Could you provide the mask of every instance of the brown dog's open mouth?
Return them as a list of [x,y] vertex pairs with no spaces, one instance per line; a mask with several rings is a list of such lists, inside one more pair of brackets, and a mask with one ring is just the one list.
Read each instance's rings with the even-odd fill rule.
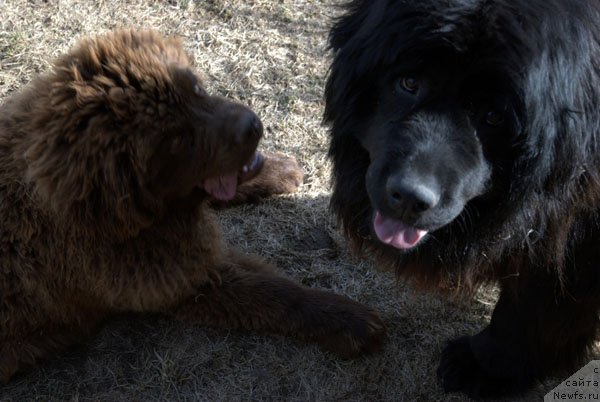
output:
[[218,200],[224,201],[232,199],[236,193],[238,184],[249,180],[253,178],[259,173],[263,166],[264,162],[264,156],[257,150],[250,159],[239,171],[232,173],[206,179],[199,186]]

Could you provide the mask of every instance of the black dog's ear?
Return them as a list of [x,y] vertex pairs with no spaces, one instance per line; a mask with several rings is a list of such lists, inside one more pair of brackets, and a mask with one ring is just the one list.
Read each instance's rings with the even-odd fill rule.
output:
[[378,46],[373,46],[371,42],[376,38],[377,27],[382,24],[386,14],[386,10],[389,0],[354,0],[346,6],[346,13],[336,21],[330,32],[329,39],[329,46],[334,52],[334,56],[325,90],[326,106],[324,117],[324,122],[332,122],[336,119],[343,118],[340,114],[352,113],[353,106],[357,101],[356,97],[363,85],[361,79],[367,70],[372,67],[372,60],[377,60]]
[[329,45],[334,51],[338,51],[354,37],[367,35],[372,32],[376,26],[380,23],[386,10],[387,0],[354,0],[346,6],[347,8],[345,15],[336,21],[330,32],[329,39]]

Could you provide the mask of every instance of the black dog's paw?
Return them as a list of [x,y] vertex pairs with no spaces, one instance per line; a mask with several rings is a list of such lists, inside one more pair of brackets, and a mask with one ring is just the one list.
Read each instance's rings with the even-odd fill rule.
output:
[[477,373],[478,366],[473,355],[468,342],[468,338],[461,338],[456,340],[449,342],[442,352],[440,363],[437,370],[437,376],[445,392],[463,391],[472,376],[472,373]]
[[487,356],[482,356],[478,359],[474,353],[471,344],[473,340],[478,341],[477,336],[459,338],[450,342],[442,352],[440,364],[437,370],[437,375],[445,392],[462,392],[475,399],[513,395],[524,390],[530,381],[526,381],[520,373],[523,368],[516,366],[512,371],[506,367],[506,355],[498,357],[496,367],[483,367],[480,361],[495,363],[493,353],[498,352],[497,348],[483,349]]

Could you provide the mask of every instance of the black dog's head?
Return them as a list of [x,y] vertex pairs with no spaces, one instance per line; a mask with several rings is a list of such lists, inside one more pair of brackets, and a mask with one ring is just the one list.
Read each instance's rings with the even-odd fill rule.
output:
[[[418,244],[427,233],[445,226],[456,218],[470,200],[492,190],[493,183],[491,179],[494,163],[508,154],[507,141],[499,140],[513,137],[519,124],[510,92],[499,89],[498,82],[502,78],[467,70],[472,67],[446,54],[443,64],[431,63],[428,67],[397,65],[377,83],[375,107],[358,140],[369,156],[370,162],[366,175],[366,187],[374,213],[374,231],[380,241],[401,249],[408,249]],[[440,58],[442,50],[436,50],[435,55]]]
[[507,0],[408,0],[354,0],[331,31],[330,44],[335,53],[326,89],[326,121],[332,125],[331,156],[334,162],[334,190],[332,205],[342,220],[348,234],[356,239],[374,238],[379,245],[403,251],[426,247],[428,233],[438,240],[433,247],[440,247],[440,243],[453,244],[468,231],[476,241],[482,232],[500,237],[508,230],[508,237],[525,228],[511,226],[510,218],[540,202],[539,195],[562,197],[571,196],[565,187],[589,161],[589,120],[578,115],[595,106],[590,101],[590,83],[597,81],[597,70],[593,67],[595,35],[589,28],[592,23],[588,16],[597,12],[594,6],[575,1]]

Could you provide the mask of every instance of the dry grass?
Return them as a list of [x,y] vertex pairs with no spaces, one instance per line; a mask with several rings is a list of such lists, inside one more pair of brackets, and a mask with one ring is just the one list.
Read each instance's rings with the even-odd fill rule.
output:
[[[252,0],[160,1],[80,0],[48,1],[0,0],[0,100],[28,82],[35,73],[48,69],[51,59],[68,48],[78,37],[122,26],[142,26],[181,36],[207,78],[210,90],[246,102],[258,112],[268,130],[262,147],[296,155],[305,170],[307,180],[298,194],[221,213],[227,239],[246,250],[260,254],[276,262],[285,274],[309,286],[324,288],[351,296],[380,310],[390,330],[390,341],[383,353],[352,361],[341,360],[314,347],[289,339],[184,325],[161,316],[122,317],[107,324],[98,335],[68,353],[27,374],[18,377],[0,391],[0,400],[207,400],[374,401],[463,400],[457,396],[442,395],[434,377],[438,357],[446,339],[462,334],[476,332],[489,318],[496,292],[492,289],[480,293],[474,302],[463,306],[434,296],[413,294],[388,274],[376,272],[370,262],[353,259],[327,211],[330,167],[326,157],[327,133],[320,123],[323,106],[322,93],[329,60],[325,43],[328,25],[337,11],[334,0]],[[537,400],[558,382],[549,381],[526,396]]]

